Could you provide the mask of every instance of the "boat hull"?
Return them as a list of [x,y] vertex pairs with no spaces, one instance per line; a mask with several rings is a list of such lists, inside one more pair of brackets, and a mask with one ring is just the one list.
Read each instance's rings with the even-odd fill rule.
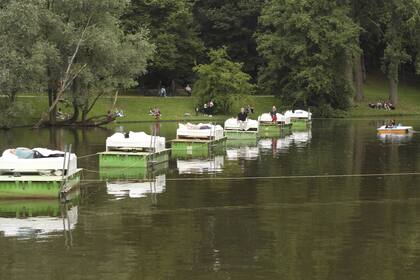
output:
[[189,139],[177,139],[172,141],[172,157],[184,157],[188,156],[205,157],[209,156],[212,151],[217,150],[223,148],[226,141],[226,137],[216,140]]
[[[17,198],[32,198],[36,199],[45,198],[57,198],[61,190],[63,177],[57,176],[45,176],[36,175],[32,176],[22,176],[18,177],[8,176],[0,176],[0,198],[4,199]],[[74,187],[78,185],[80,181],[81,169],[78,169],[76,172],[66,178],[67,182],[65,188],[65,192],[71,192]]]
[[169,156],[170,152],[169,148],[159,152],[154,153],[144,152],[120,152],[116,151],[99,153],[99,165],[100,169],[107,168],[147,168],[153,164],[157,164],[169,161]]
[[409,134],[413,132],[409,129],[405,128],[406,129],[394,129],[390,130],[384,129],[378,129],[378,134],[384,135],[386,134],[403,135]]

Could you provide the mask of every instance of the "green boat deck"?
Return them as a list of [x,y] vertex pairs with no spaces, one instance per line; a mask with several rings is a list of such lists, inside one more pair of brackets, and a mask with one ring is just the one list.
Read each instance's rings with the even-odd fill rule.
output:
[[258,135],[258,131],[250,131],[232,130],[225,130],[224,133],[225,133],[225,137],[229,140],[240,140],[253,139],[257,139]]
[[125,168],[110,168],[104,167],[99,169],[100,173],[100,178],[103,180],[113,180],[136,179],[147,179],[151,176],[154,176],[164,174],[169,167],[169,162],[167,161],[156,165],[151,166],[148,168],[135,167]]
[[172,157],[184,157],[188,156],[199,157],[206,157],[215,151],[223,149],[226,141],[226,137],[216,140],[194,139],[176,139],[171,141],[172,149]]
[[[0,176],[0,198],[57,198],[61,190],[63,180],[62,176],[51,176],[31,175],[15,177],[11,175]],[[67,183],[64,189],[65,192],[70,192],[80,181],[80,176],[82,169],[77,169],[74,173],[68,176],[64,177]]]
[[152,164],[157,164],[169,161],[169,157],[170,149],[166,149],[159,152],[133,152],[115,151],[111,151],[99,153],[99,165],[100,169],[105,168],[148,168]]
[[292,127],[292,123],[288,124],[283,124],[265,123],[260,123],[259,132],[259,136],[262,137],[271,137],[280,136],[286,130],[290,130]]

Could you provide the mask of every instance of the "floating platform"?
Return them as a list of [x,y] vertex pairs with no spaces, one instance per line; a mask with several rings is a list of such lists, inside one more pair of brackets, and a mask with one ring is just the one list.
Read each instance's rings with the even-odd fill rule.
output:
[[392,127],[387,126],[383,126],[377,129],[377,133],[381,135],[405,135],[412,134],[414,130],[413,131],[413,127],[409,126],[404,126],[398,125],[396,126],[390,126]]
[[206,157],[214,151],[219,149],[223,149],[227,139],[228,138],[224,137],[217,140],[193,139],[176,139],[171,141],[172,151],[172,157],[184,157],[188,156],[201,157]]
[[159,164],[165,162],[169,161],[170,149],[166,149],[156,152],[147,152],[125,151],[110,151],[98,153],[99,157],[99,165],[100,169],[105,168],[147,168],[151,165]]
[[251,131],[233,130],[225,130],[225,137],[229,140],[240,140],[255,139],[255,141],[258,137],[258,131]]
[[[24,175],[20,176],[6,175],[0,175],[0,198],[57,198],[61,190],[63,180],[63,176]],[[64,180],[67,181],[64,187],[64,192],[70,192],[79,183],[82,169],[76,169],[76,171],[69,175],[64,177]]]
[[311,121],[303,119],[298,119],[296,120],[292,120],[292,130],[297,131],[302,131],[306,130],[311,127]]

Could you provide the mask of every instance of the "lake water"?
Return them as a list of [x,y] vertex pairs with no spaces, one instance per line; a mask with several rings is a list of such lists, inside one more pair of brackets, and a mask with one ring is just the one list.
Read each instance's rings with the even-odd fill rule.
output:
[[[0,279],[420,279],[420,175],[398,175],[398,173],[420,172],[420,134],[407,138],[378,139],[375,128],[382,122],[370,120],[315,120],[310,131],[297,132],[278,138],[261,139],[243,146],[230,143],[225,151],[211,155],[209,159],[173,158],[167,167],[145,176],[139,181],[99,180],[97,156],[79,159],[79,166],[85,168],[79,196],[67,205],[60,206],[57,201],[0,201],[0,215]],[[20,129],[0,133],[0,150],[16,146],[61,148],[67,143],[72,143],[77,155],[82,156],[103,151],[106,137],[120,130],[150,131],[154,124],[130,124],[104,129],[74,130],[67,129],[35,131]],[[176,123],[161,123],[159,127],[160,134],[170,140],[175,137]],[[38,207],[40,213],[14,213],[10,204],[29,208]],[[420,121],[406,120],[407,124],[420,128]],[[332,176],[353,174],[377,174],[370,176]]]

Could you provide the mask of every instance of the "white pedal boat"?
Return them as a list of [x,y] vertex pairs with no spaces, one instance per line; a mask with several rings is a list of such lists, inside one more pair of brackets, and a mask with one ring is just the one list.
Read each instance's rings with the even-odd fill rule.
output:
[[66,153],[64,157],[64,152],[39,148],[35,148],[34,151],[37,151],[46,156],[54,154],[63,154],[63,157],[50,157],[27,159],[18,158],[15,154],[12,153],[12,149],[5,150],[0,158],[0,175],[11,174],[18,174],[22,175],[27,174],[62,176],[63,166],[66,177],[74,174],[78,171],[77,166],[77,156],[74,154],[70,154]]
[[[238,131],[241,129],[240,122],[235,118],[231,118],[227,120],[226,120],[224,125],[224,129],[228,131]],[[257,132],[259,128],[259,122],[255,120],[250,119],[246,119],[248,120],[245,123],[245,131],[253,131]]]
[[[272,122],[272,118],[270,113],[265,113],[260,116],[259,115],[258,121],[262,124],[271,124]],[[287,125],[291,123],[291,118],[286,116],[279,113],[276,114],[277,118],[277,123]]]
[[0,217],[0,232],[2,232],[5,237],[16,237],[20,239],[36,238],[40,238],[47,237],[48,234],[51,234],[75,229],[78,219],[78,207],[76,206],[67,211],[67,215],[64,219],[60,217],[32,217],[21,219],[23,218],[6,218]]
[[295,120],[299,120],[310,121],[312,117],[312,113],[307,111],[301,110],[288,110],[290,111],[286,111],[284,115],[286,118],[290,118],[292,121]]
[[202,159],[182,160],[177,160],[177,166],[179,174],[200,174],[211,173],[222,172],[224,164],[224,157],[222,156],[217,156],[213,159],[203,160]]
[[242,159],[249,160],[256,160],[259,156],[259,148],[257,147],[251,147],[246,146],[242,147],[233,149],[227,149],[226,154],[227,152],[227,159],[230,161]]
[[164,193],[166,186],[166,175],[159,175],[154,180],[145,182],[121,182],[107,183],[107,193],[119,199],[130,197],[128,198],[144,198],[151,194]]
[[220,125],[206,124],[197,124],[197,125],[189,123],[185,124],[180,123],[177,132],[177,139],[196,139],[215,140],[219,140],[224,137],[223,133],[223,129]]
[[414,131],[412,126],[407,126],[397,125],[391,126],[383,125],[377,129],[378,134],[391,134],[404,135],[413,133],[413,131]]
[[106,139],[106,151],[119,151],[142,150],[148,150],[156,152],[160,152],[165,150],[165,138],[157,136],[151,136],[143,132],[129,132],[127,139],[123,133],[116,133]]

